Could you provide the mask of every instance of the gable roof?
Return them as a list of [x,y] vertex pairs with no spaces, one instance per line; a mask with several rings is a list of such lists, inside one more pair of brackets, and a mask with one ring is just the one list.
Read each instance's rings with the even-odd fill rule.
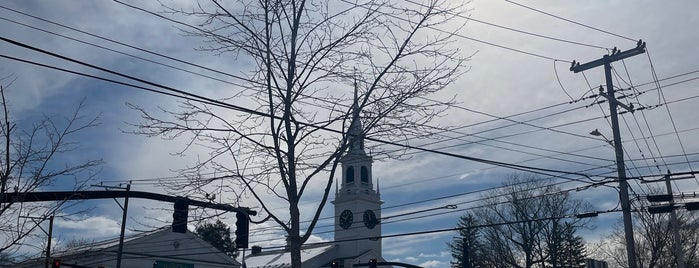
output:
[[[214,265],[218,267],[237,267],[241,265],[238,261],[222,252],[193,233],[173,233],[169,226],[133,235],[124,238],[124,245],[122,253],[124,260],[156,260],[175,262],[196,263]],[[115,238],[56,252],[52,254],[55,258],[59,258],[65,262],[72,261],[78,262],[82,265],[86,263],[107,263],[115,261],[119,245],[119,239]],[[43,262],[43,258],[34,261]]]
[[[291,256],[289,250],[282,249],[280,250],[267,251],[247,256],[244,260],[244,267],[251,268],[282,268],[291,267]],[[317,246],[306,246],[301,249],[301,260],[305,267],[315,267],[317,266],[309,263],[317,264],[328,263],[334,259],[336,245],[323,245]]]

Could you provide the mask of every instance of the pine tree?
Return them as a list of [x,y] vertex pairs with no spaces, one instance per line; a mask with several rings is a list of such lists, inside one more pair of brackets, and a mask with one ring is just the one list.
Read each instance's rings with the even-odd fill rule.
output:
[[453,259],[451,267],[458,268],[464,267],[462,262],[464,250],[464,242],[467,243],[468,254],[471,266],[472,267],[483,267],[483,260],[482,256],[481,245],[478,239],[478,228],[467,228],[477,225],[477,222],[472,214],[467,214],[460,217],[457,227],[465,229],[459,230],[459,237],[455,237],[452,242],[447,244],[451,251]]
[[585,267],[584,260],[586,256],[586,252],[583,239],[582,237],[575,234],[576,229],[571,223],[566,223],[563,232],[562,250],[563,250],[561,258],[561,267],[578,268]]

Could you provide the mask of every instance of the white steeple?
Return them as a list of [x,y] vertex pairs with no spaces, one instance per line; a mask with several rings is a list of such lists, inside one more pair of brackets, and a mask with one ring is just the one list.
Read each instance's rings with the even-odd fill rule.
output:
[[[364,237],[373,238],[381,236],[381,205],[380,194],[374,188],[374,183],[372,177],[372,157],[365,152],[364,143],[364,131],[361,123],[358,86],[355,79],[354,88],[354,96],[351,114],[351,122],[345,136],[349,147],[346,153],[340,160],[342,177],[339,190],[336,187],[336,198],[333,202],[335,209],[335,240],[339,241]],[[338,243],[338,253],[340,257],[355,257],[370,251],[381,255],[381,239],[366,239]]]
[[362,126],[360,118],[360,113],[358,91],[357,83],[355,79],[354,86],[354,98],[352,108],[352,116],[351,123],[349,129],[347,133],[349,145],[349,154],[358,155],[366,155],[364,148],[364,135]]

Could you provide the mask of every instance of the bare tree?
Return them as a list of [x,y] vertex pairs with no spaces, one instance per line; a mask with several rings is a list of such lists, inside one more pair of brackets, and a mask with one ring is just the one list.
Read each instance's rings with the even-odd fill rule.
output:
[[[547,263],[558,268],[565,260],[581,256],[572,256],[570,252],[564,252],[568,244],[577,238],[573,233],[589,221],[568,218],[564,216],[580,213],[590,206],[580,200],[574,199],[566,192],[551,184],[551,180],[534,177],[522,177],[518,175],[513,175],[504,184],[503,188],[484,196],[483,206],[475,211],[480,224],[487,226],[480,229],[484,255],[487,259],[486,263],[493,267],[544,267]],[[583,252],[576,252],[577,255]],[[563,235],[567,231],[567,236]]]
[[[466,11],[463,4],[445,0],[411,1],[368,0],[364,1],[291,0],[279,1],[272,0],[230,2],[203,1],[193,10],[168,6],[173,15],[183,15],[201,19],[201,24],[187,28],[187,33],[207,40],[203,49],[225,56],[231,56],[237,67],[246,68],[240,81],[242,85],[219,99],[244,105],[264,114],[232,112],[215,106],[189,101],[182,103],[181,110],[166,110],[164,115],[139,107],[144,120],[138,124],[138,133],[171,139],[183,138],[189,141],[181,153],[201,145],[211,153],[183,173],[192,176],[188,183],[173,186],[180,193],[202,196],[213,187],[223,185],[225,191],[236,196],[233,202],[253,198],[264,215],[284,229],[292,255],[292,267],[301,267],[300,247],[311,235],[329,195],[338,161],[348,147],[346,129],[352,122],[354,112],[361,113],[362,135],[372,139],[404,143],[414,138],[433,134],[440,129],[426,124],[446,110],[448,102],[432,101],[424,98],[440,91],[466,71],[465,63],[471,55],[464,56],[454,43],[455,34],[466,22],[459,17]],[[298,206],[304,197],[318,205],[303,215]],[[374,154],[387,152],[387,147],[370,144]],[[278,202],[287,203],[288,209],[282,212],[272,210]],[[212,172],[223,175],[208,179],[200,175]],[[308,224],[301,225],[302,216],[310,220]]]
[[[655,268],[660,267],[677,267],[675,255],[672,250],[674,241],[669,213],[652,214],[641,210],[634,214],[634,224],[637,259],[641,267]],[[699,217],[694,213],[679,209],[676,210],[681,241],[681,247],[683,251],[686,267],[699,267]],[[628,267],[625,250],[625,240],[622,225],[616,224],[610,234],[597,245],[595,253],[599,259],[604,259],[619,267]],[[644,207],[650,205],[645,201],[639,200]],[[661,192],[657,189],[652,189],[651,192]]]
[[[2,102],[2,117],[0,117],[0,132],[2,140],[0,151],[0,200],[4,200],[0,205],[0,253],[6,253],[10,254],[30,236],[35,234],[35,230],[40,222],[35,218],[46,218],[61,209],[64,202],[14,203],[10,200],[5,200],[6,193],[27,193],[43,189],[49,186],[60,184],[63,189],[76,190],[83,186],[94,174],[97,168],[101,164],[101,160],[72,161],[66,160],[73,152],[79,149],[79,145],[74,137],[87,129],[98,125],[98,117],[84,117],[81,113],[84,103],[80,103],[72,114],[65,118],[45,115],[37,121],[17,123],[10,115],[10,105],[6,97],[6,87],[0,84],[0,98]],[[10,80],[9,76],[2,80]]]

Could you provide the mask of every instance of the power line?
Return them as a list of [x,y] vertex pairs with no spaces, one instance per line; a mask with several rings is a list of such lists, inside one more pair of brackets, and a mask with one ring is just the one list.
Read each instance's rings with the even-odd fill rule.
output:
[[[468,40],[483,44],[518,53],[531,56],[549,60],[556,60],[571,63],[571,61],[559,59],[552,57],[526,51],[519,49],[498,44],[492,42],[486,41],[471,37],[461,34],[452,32],[448,32],[431,26],[427,26],[427,28],[443,33],[452,35]],[[405,22],[411,22],[406,19],[398,16],[383,12],[374,10],[376,12],[385,16],[391,17]],[[367,7],[361,6],[351,2],[348,0],[341,0],[345,3],[366,9],[368,9]]]
[[[195,94],[135,77],[87,63],[38,48],[0,36],[0,40],[18,46],[32,50],[68,61],[94,69],[149,85],[177,93],[183,95],[192,100],[214,105],[243,112],[249,114],[272,118],[281,119],[281,117],[240,106],[226,103],[206,97]],[[549,172],[588,177],[584,174],[571,173],[567,171],[536,167],[512,164],[504,162],[467,156],[409,145],[370,137],[364,139],[376,142],[399,147],[433,153],[441,155],[493,165],[500,166],[523,171],[538,173],[545,172]],[[343,134],[343,131],[334,130],[324,126],[318,126],[310,123],[298,122],[298,124],[328,131],[339,134]],[[10,59],[38,65],[34,62],[4,55],[0,56]],[[174,94],[166,94],[175,97],[182,97]],[[58,70],[64,71],[67,69],[52,68]],[[43,67],[48,67],[48,65],[40,65]],[[154,90],[147,90],[153,92],[159,92]],[[119,83],[123,85],[127,85],[127,83]],[[78,72],[72,72],[71,73],[78,74]],[[145,87],[135,87],[141,89]],[[94,75],[89,77],[95,78]]]
[[[68,26],[61,25],[61,26],[66,27]],[[90,33],[82,32],[88,34]],[[25,15],[27,14],[23,13],[21,14],[25,14]],[[108,39],[112,41],[114,40]],[[573,134],[575,133],[571,133],[569,134]],[[189,25],[192,27],[194,26]],[[122,42],[117,42],[120,43]],[[586,137],[589,138],[591,137]],[[36,16],[35,18],[37,18]],[[38,19],[40,19],[39,17]],[[116,42],[115,40],[114,42]],[[504,147],[503,149],[505,149]],[[30,16],[31,16],[31,15],[30,14]],[[46,21],[46,20],[45,19],[45,21]],[[55,24],[55,23],[54,22],[54,24]],[[60,24],[59,23],[59,25],[60,25]],[[72,29],[73,29],[73,28],[72,27]],[[92,35],[92,34],[91,33],[91,35]],[[555,130],[554,129],[554,131],[555,131]],[[579,134],[579,136],[580,136],[580,135]],[[501,146],[501,148],[502,148],[502,147]],[[520,152],[521,152],[521,151],[520,150]]]
[[568,19],[541,10],[522,4],[509,0],[503,0],[505,1],[512,4],[546,15],[561,20],[590,29],[604,33],[624,39],[634,42],[637,42],[637,40],[617,34],[604,30],[591,26]]
[[[160,53],[149,50],[133,45],[110,38],[109,38],[92,33],[46,19],[20,11],[0,5],[0,8],[45,22],[63,28],[75,31],[95,38],[113,43],[149,54],[164,58],[183,64],[192,66],[226,76],[252,83],[256,82],[240,76],[234,75],[211,68],[173,57]],[[37,29],[41,31],[50,32],[45,30]],[[82,43],[85,41],[77,41]],[[55,33],[51,33],[56,35]]]
[[[600,46],[593,45],[580,42],[572,41],[560,38],[553,37],[535,33],[501,25],[476,19],[470,16],[466,16],[458,14],[451,12],[447,12],[450,14],[458,17],[490,26],[494,27],[523,34],[541,38],[560,42],[582,46],[593,48],[602,49],[607,50],[608,48]],[[427,7],[426,5],[410,0],[405,1],[423,7]]]
[[139,56],[120,51],[114,49],[99,45],[84,41],[71,37],[62,34],[56,33],[26,24],[9,19],[0,17],[0,19],[26,27],[60,37],[91,46],[112,52],[144,61],[155,64],[163,66],[187,73],[195,75],[214,80],[220,82],[228,84],[242,87],[242,85],[221,79],[211,76],[195,72],[171,65],[164,63],[159,62]]
[[[138,56],[126,53],[109,48],[84,41],[60,34],[52,32],[29,25],[4,18],[0,18],[7,21],[30,28],[47,33],[65,38],[74,41],[92,46],[113,52],[138,59],[171,68],[177,70],[200,76],[221,82],[231,84],[231,85],[242,86],[241,85],[210,76],[197,73],[177,67],[148,59]],[[32,16],[34,18],[41,19],[41,20],[55,24],[93,36],[95,35],[60,24],[55,23],[47,20]],[[591,138],[591,137],[548,128],[546,128],[547,130],[582,137]],[[471,112],[493,116],[489,114],[450,104],[450,106],[460,108]],[[513,122],[535,127],[542,128],[532,124],[514,121],[513,119],[500,118]],[[527,153],[525,152],[502,147],[498,147],[507,150],[513,150],[518,152]],[[112,39],[102,38],[120,44],[124,44]],[[8,9],[28,16],[31,16],[31,15],[10,9]],[[513,145],[520,145],[513,143],[509,143]],[[162,55],[155,53],[157,55],[162,56]],[[426,99],[435,102],[437,101]],[[251,80],[245,80],[249,82]],[[153,52],[147,51],[153,53]]]

